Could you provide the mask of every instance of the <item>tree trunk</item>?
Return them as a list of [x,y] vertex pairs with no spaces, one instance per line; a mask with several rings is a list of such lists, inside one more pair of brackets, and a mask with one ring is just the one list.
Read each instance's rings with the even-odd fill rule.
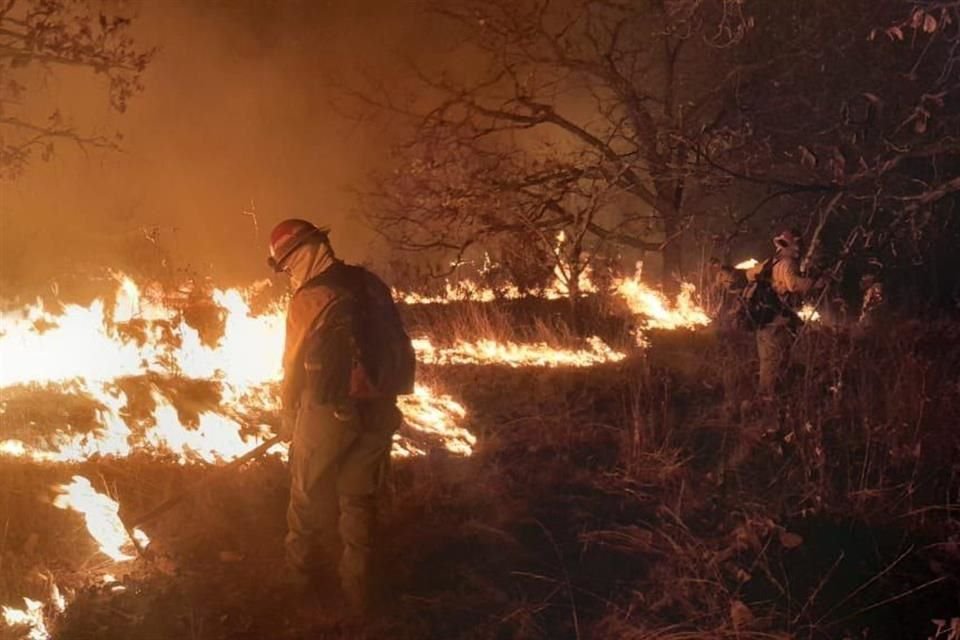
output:
[[675,294],[679,292],[683,266],[682,261],[682,243],[681,212],[684,200],[685,186],[682,180],[663,179],[656,183],[658,197],[661,202],[670,203],[660,210],[663,221],[664,240],[665,244],[662,253],[662,268],[661,284],[664,291],[669,294]]
[[581,306],[581,294],[579,285],[580,269],[573,266],[570,270],[570,282],[568,282],[568,294],[570,327],[577,336],[581,333],[583,321],[580,314]]
[[662,262],[663,266],[662,277],[662,286],[665,292],[672,295],[679,292],[682,273],[682,243],[680,237],[676,237],[678,230],[675,219],[667,218],[664,222],[665,237],[669,239],[662,253]]

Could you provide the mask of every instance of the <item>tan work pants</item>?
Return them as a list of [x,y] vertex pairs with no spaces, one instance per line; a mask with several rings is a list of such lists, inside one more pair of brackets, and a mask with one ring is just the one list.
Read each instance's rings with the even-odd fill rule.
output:
[[290,452],[291,490],[287,515],[288,529],[286,540],[287,559],[291,566],[308,575],[329,564],[339,555],[339,575],[345,594],[353,600],[365,600],[368,591],[376,514],[377,492],[388,463],[393,434],[401,424],[402,417],[393,400],[360,402],[337,411],[333,405],[302,404],[298,415]]
[[789,354],[793,341],[793,335],[787,324],[774,322],[756,331],[757,349],[759,364],[759,380],[758,391],[761,396],[769,398],[774,397],[783,378],[789,362]]

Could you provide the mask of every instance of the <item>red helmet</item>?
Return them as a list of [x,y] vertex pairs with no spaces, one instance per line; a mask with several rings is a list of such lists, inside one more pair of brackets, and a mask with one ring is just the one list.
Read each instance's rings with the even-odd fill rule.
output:
[[787,248],[795,248],[799,249],[802,240],[799,230],[792,228],[784,229],[784,230],[774,238],[774,244],[778,247],[786,249]]
[[309,221],[298,219],[287,219],[276,225],[270,235],[270,256],[267,261],[269,266],[278,272],[283,271],[283,263],[293,252],[297,248],[309,240],[325,240],[329,231],[329,228],[319,228]]

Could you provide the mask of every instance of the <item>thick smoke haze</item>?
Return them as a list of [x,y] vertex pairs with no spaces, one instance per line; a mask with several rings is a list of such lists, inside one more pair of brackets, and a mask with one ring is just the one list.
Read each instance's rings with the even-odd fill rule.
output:
[[242,282],[265,276],[265,242],[271,226],[284,217],[303,217],[332,226],[334,247],[348,260],[378,262],[383,249],[359,214],[359,204],[351,189],[359,188],[370,169],[383,162],[390,142],[382,127],[358,124],[331,106],[336,101],[327,79],[333,74],[346,78],[369,71],[388,76],[400,73],[403,59],[425,53],[420,43],[431,41],[412,6],[404,2],[282,0],[270,1],[232,1],[144,0],[136,6],[135,37],[142,48],[156,47],[157,53],[143,77],[145,91],[132,100],[125,115],[111,111],[101,79],[89,73],[52,71],[37,79],[43,95],[29,105],[39,120],[57,108],[79,129],[105,135],[122,134],[121,151],[83,149],[61,142],[51,162],[34,161],[22,177],[0,184],[0,283],[9,295],[103,266],[158,274],[183,269],[210,275],[219,283]]

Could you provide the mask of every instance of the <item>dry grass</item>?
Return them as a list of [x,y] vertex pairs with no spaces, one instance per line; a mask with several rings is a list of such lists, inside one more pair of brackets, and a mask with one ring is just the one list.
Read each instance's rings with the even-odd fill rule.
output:
[[[0,463],[0,602],[30,593],[28,575],[44,572],[71,577],[77,600],[60,626],[60,638],[248,638],[343,637],[438,638],[808,639],[854,637],[925,637],[935,630],[929,619],[957,615],[958,520],[960,330],[954,325],[912,325],[856,336],[825,330],[807,331],[794,348],[790,392],[773,408],[753,403],[749,349],[721,344],[712,335],[655,335],[651,351],[624,363],[576,371],[475,367],[423,368],[471,409],[471,425],[481,440],[473,458],[459,459],[440,453],[394,465],[384,512],[383,587],[394,604],[381,621],[362,633],[298,614],[275,589],[283,536],[284,470],[277,462],[259,464],[204,493],[149,531],[178,568],[172,576],[141,561],[130,579],[137,592],[114,598],[82,581],[99,561],[75,518],[36,501],[48,485],[66,479],[74,469]],[[557,345],[576,343],[585,328],[568,329],[562,305],[535,308],[461,306],[409,309],[411,324],[439,336],[538,340]],[[137,512],[205,471],[134,460],[88,462],[80,467]],[[625,336],[623,319],[586,327],[613,343]]]

